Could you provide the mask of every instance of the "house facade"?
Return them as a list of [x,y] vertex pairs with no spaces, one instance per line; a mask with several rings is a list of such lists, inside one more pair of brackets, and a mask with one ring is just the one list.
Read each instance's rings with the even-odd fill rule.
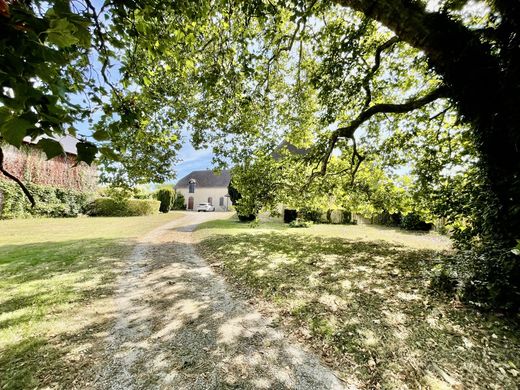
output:
[[201,171],[194,171],[179,180],[174,189],[179,193],[183,195],[186,201],[186,210],[195,210],[200,203],[209,203],[213,205],[216,211],[228,211],[232,203],[228,193],[228,187],[231,178],[229,170],[224,170],[219,173],[215,173],[210,170],[205,170]]

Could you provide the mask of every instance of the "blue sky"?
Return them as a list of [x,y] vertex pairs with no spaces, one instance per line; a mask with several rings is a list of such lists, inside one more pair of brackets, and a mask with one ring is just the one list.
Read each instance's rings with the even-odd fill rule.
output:
[[191,172],[195,170],[203,170],[212,168],[211,159],[212,161],[213,154],[211,150],[195,150],[188,141],[185,141],[182,148],[180,152],[180,157],[182,161],[176,165],[177,176],[175,180],[176,181],[185,176]]

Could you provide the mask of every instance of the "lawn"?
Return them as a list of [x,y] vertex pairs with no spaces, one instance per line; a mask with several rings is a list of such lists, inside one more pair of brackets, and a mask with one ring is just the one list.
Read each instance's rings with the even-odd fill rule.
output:
[[517,389],[520,382],[520,348],[518,325],[499,315],[480,313],[451,299],[433,294],[428,287],[429,271],[439,260],[442,253],[450,250],[449,239],[435,234],[415,233],[369,225],[315,225],[309,228],[290,228],[280,223],[262,223],[256,229],[232,219],[205,223],[196,232],[198,251],[261,311],[273,317],[273,325],[278,326],[319,353],[325,362],[335,369],[346,382],[361,388],[410,388],[455,389],[470,388]]
[[0,220],[0,389],[37,388],[72,388],[77,381],[86,382],[94,362],[101,356],[103,339],[113,320],[113,303],[111,299],[115,278],[123,260],[131,251],[137,237],[175,218],[179,214],[164,214],[147,217],[50,219]]

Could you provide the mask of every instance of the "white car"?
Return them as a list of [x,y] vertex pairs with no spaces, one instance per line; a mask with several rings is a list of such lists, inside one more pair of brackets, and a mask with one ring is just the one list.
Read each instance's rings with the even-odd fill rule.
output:
[[213,206],[209,203],[202,203],[197,206],[197,212],[198,212],[205,211],[203,212],[211,211],[215,211],[215,207]]

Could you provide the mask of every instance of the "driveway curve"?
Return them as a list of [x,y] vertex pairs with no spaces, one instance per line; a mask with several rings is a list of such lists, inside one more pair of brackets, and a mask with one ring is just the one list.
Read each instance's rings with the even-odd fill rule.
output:
[[94,385],[100,389],[302,389],[343,389],[348,388],[318,358],[302,346],[291,341],[279,330],[272,327],[268,318],[263,317],[229,288],[221,276],[217,275],[196,253],[192,244],[192,232],[198,224],[209,220],[230,217],[227,213],[200,213],[186,212],[183,216],[152,231],[138,242],[119,277],[116,295],[117,321],[107,336],[104,364],[97,374]]

